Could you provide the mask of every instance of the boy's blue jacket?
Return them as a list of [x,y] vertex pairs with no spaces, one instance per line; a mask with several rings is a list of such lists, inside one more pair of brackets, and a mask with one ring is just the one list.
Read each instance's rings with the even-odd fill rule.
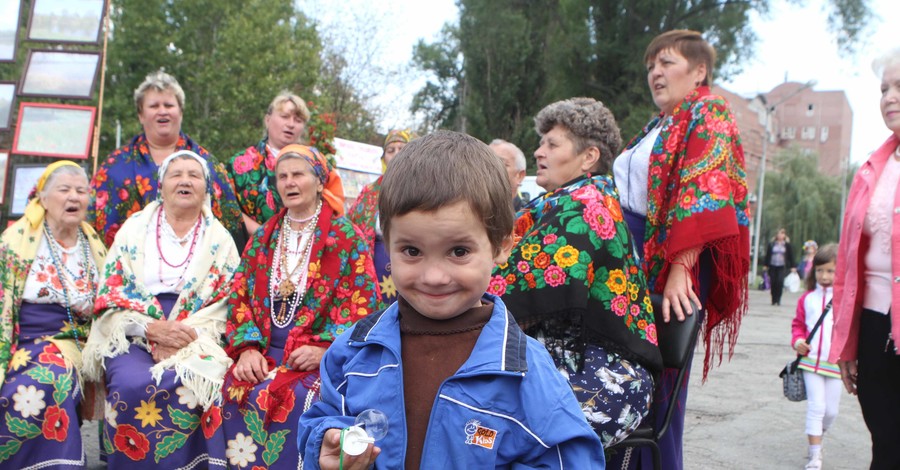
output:
[[[523,333],[498,296],[485,295],[484,299],[494,303],[492,316],[483,329],[470,356],[458,371],[441,385],[432,410],[420,467],[465,470],[488,469],[604,469],[605,463],[601,443],[587,422],[566,380],[556,369],[549,355],[541,344]],[[388,415],[389,427],[387,436],[376,443],[382,450],[375,462],[375,469],[399,469],[405,466],[406,435],[398,308],[396,302],[386,310],[366,317],[334,341],[325,354],[321,364],[321,400],[301,417],[298,444],[305,469],[319,469],[318,459],[325,430],[351,426],[358,414],[369,408],[378,409]]]

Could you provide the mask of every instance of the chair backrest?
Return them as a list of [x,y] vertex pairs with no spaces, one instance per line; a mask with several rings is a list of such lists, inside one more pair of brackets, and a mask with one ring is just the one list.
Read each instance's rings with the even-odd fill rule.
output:
[[663,322],[662,317],[662,295],[652,293],[651,298],[656,319],[657,338],[659,347],[665,367],[679,369],[685,367],[691,352],[696,344],[703,316],[700,307],[694,304],[694,314],[686,315],[684,321],[678,321],[672,312],[670,322]]

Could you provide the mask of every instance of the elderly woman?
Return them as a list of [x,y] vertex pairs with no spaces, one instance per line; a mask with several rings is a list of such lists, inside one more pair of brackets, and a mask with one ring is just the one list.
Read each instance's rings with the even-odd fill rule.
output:
[[767,247],[764,263],[765,268],[769,274],[771,282],[771,295],[772,305],[780,306],[781,299],[784,288],[785,279],[789,272],[796,272],[796,268],[794,268],[794,258],[792,246],[784,228],[780,228],[770,242]]
[[[363,235],[369,246],[369,251],[374,257],[374,262],[379,286],[378,293],[379,308],[385,308],[397,299],[397,292],[394,286],[390,271],[390,262],[378,221],[378,214],[377,203],[381,188],[382,177],[379,177],[376,181],[364,187],[348,213],[348,219],[361,230]],[[415,133],[409,130],[391,130],[387,135],[384,142],[382,160],[383,171],[408,142],[418,137]]]
[[274,168],[276,157],[282,148],[301,141],[311,114],[306,105],[300,97],[287,91],[283,91],[271,101],[264,119],[266,131],[265,136],[258,144],[234,155],[227,164],[228,175],[233,179],[245,226],[251,235],[263,224],[276,214],[281,207],[281,201],[275,188],[275,179]]
[[849,192],[838,255],[833,299],[835,322],[829,361],[839,364],[844,385],[850,394],[857,394],[864,418],[872,439],[872,456],[871,469],[900,469],[900,455],[896,448],[900,435],[900,351],[897,345],[900,334],[900,247],[897,236],[898,227],[896,207],[900,206],[900,193],[896,189],[900,183],[900,48],[891,51],[874,62],[873,68],[882,81],[880,107],[885,124],[891,134],[860,168],[856,174]]
[[622,141],[612,113],[593,98],[575,98],[550,104],[535,116],[536,130],[541,137],[540,146],[534,153],[537,167],[537,184],[548,191],[545,195],[533,200],[520,210],[515,229],[515,238],[521,238],[509,257],[509,262],[496,270],[488,292],[501,296],[519,323],[528,328],[527,332],[544,343],[562,373],[567,376],[586,417],[606,447],[623,439],[638,426],[648,412],[653,388],[653,375],[663,368],[657,344],[654,317],[644,276],[633,253],[631,236],[623,219],[613,181],[608,175],[613,157]]
[[226,351],[236,362],[225,381],[227,458],[233,468],[253,465],[269,468],[296,469],[299,461],[296,430],[299,417],[318,397],[320,361],[325,350],[337,336],[373,310],[375,301],[374,267],[365,242],[356,228],[342,215],[343,201],[340,178],[318,151],[310,147],[293,144],[282,149],[275,163],[276,188],[285,207],[254,234],[243,254],[229,301]]
[[222,347],[232,275],[239,261],[239,254],[228,232],[210,211],[210,176],[206,160],[192,151],[182,150],[165,159],[159,169],[159,198],[124,222],[109,252],[96,302],[94,326],[84,351],[85,376],[97,381],[105,379],[106,403],[102,440],[110,468],[186,468],[191,464],[207,468],[224,466],[224,442],[220,426],[222,419],[220,403],[222,379],[231,361]]
[[[703,335],[707,347],[703,376],[709,369],[712,352],[721,354],[724,344],[734,346],[741,319],[747,308],[749,260],[749,222],[743,152],[736,124],[725,100],[711,93],[710,86],[716,51],[695,31],[676,30],[661,34],[651,41],[644,56],[648,83],[653,100],[660,112],[626,147],[613,164],[615,179],[626,220],[635,237],[650,290],[663,295],[661,319],[669,322],[672,311],[679,321],[692,312],[692,304],[703,305],[707,314]],[[687,389],[686,385],[677,399],[675,414],[661,444],[662,460],[666,468],[680,469],[682,465],[682,436]],[[677,370],[665,370],[654,398],[658,426],[670,400]]]
[[189,150],[201,156],[211,175],[210,188],[212,195],[212,213],[229,230],[238,246],[242,247],[246,238],[233,185],[222,164],[218,163],[209,152],[180,130],[185,100],[184,92],[175,78],[161,71],[157,71],[148,75],[144,81],[135,91],[134,98],[138,116],[144,132],[136,136],[126,145],[116,150],[102,161],[91,182],[93,196],[88,218],[109,247],[119,229],[126,219],[157,199],[157,175],[160,163],[171,154],[180,150]]
[[[85,465],[78,411],[87,390],[80,377],[82,361],[81,350],[88,334],[96,287],[99,278],[97,266],[107,254],[104,245],[92,228],[84,222],[89,198],[88,180],[83,168],[70,161],[58,161],[48,166],[37,182],[36,195],[28,204],[23,217],[5,230],[0,238],[0,319],[0,415],[4,416],[0,429],[0,468],[45,468],[62,464]],[[90,411],[91,403],[84,403],[85,411]]]

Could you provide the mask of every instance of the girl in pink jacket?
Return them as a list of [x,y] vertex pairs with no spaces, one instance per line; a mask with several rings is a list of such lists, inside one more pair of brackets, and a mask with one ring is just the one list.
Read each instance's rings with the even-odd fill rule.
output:
[[[792,323],[792,346],[802,357],[798,366],[803,372],[807,398],[806,432],[809,444],[809,460],[805,468],[818,470],[822,468],[822,440],[824,431],[829,428],[837,416],[842,386],[839,367],[827,360],[830,349],[833,323],[833,317],[831,312],[832,286],[835,275],[835,263],[837,255],[837,245],[829,244],[820,249],[813,258],[812,273],[806,277],[807,291],[799,299],[795,318]],[[825,312],[821,324],[808,343],[807,338],[823,313]]]

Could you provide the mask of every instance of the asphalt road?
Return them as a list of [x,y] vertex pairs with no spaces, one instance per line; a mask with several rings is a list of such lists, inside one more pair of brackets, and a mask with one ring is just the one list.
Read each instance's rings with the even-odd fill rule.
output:
[[[770,306],[769,292],[752,291],[750,299],[750,311],[743,322],[733,357],[712,370],[705,384],[701,383],[703,352],[702,346],[698,347],[693,364],[694,373],[689,386],[688,408],[685,438],[685,469],[758,469],[763,470],[802,469],[806,462],[807,441],[804,429],[806,402],[792,403],[783,397],[778,372],[793,356],[790,346],[790,326],[799,294],[785,293],[781,306]],[[843,395],[837,421],[826,435],[824,443],[824,468],[854,470],[868,468],[870,453],[869,435],[862,419],[856,396]],[[106,468],[98,459],[97,422],[87,422],[82,428],[90,470]]]

